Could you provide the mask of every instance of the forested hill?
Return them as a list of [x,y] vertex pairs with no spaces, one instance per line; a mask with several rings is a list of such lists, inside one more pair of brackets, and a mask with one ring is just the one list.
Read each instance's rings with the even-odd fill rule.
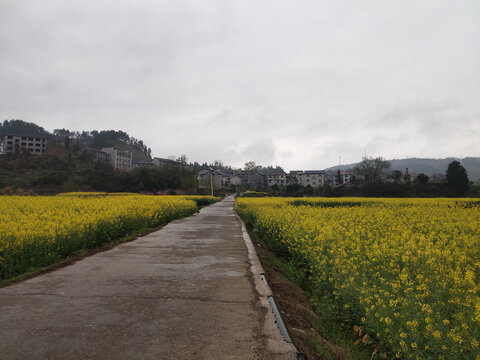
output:
[[[435,174],[446,174],[446,170],[450,162],[457,160],[464,166],[467,171],[470,180],[476,182],[480,181],[480,157],[468,157],[460,159],[454,158],[435,159],[427,158],[410,158],[389,160],[391,164],[391,170],[397,170],[404,171],[407,167],[410,172],[418,174],[423,173],[428,175]],[[343,170],[352,169],[357,163],[345,165],[337,166],[326,169],[329,170],[336,170],[338,169]]]
[[132,151],[133,156],[133,161],[147,161],[151,160],[151,149],[146,146],[141,139],[139,140],[122,131],[108,130],[99,131],[95,130],[91,131],[71,131],[67,129],[56,129],[50,132],[34,123],[26,122],[22,120],[6,120],[0,124],[0,141],[3,140],[6,133],[22,135],[27,135],[44,136],[50,142],[63,142],[68,138],[70,143],[73,147],[82,148],[88,147],[99,149],[103,147],[114,147],[119,149]]
[[10,134],[25,135],[42,136],[48,139],[52,138],[52,134],[43,128],[33,123],[26,122],[22,120],[5,120],[2,124],[0,121],[0,140],[4,140],[5,134],[9,133]]

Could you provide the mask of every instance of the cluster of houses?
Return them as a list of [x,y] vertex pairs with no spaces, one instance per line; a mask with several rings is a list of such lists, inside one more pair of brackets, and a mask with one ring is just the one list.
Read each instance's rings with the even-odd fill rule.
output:
[[[278,168],[266,168],[250,170],[201,170],[198,174],[199,187],[208,187],[212,186],[216,189],[225,189],[243,187],[252,189],[281,188],[294,184],[305,187],[318,188],[344,186],[353,182],[360,182],[364,180],[362,176],[355,176],[351,173],[344,171],[318,170],[295,170],[287,173]],[[132,155],[130,151],[116,149],[112,147],[105,147],[101,149],[86,148],[82,150],[91,154],[94,160],[109,163],[118,171],[129,171],[137,167],[143,166],[154,167],[179,165],[175,160],[155,157],[151,162],[133,162]],[[27,135],[6,134],[4,141],[0,143],[0,154],[13,154],[27,152],[39,155],[44,154],[47,149],[47,142],[46,137]],[[414,181],[416,173],[409,173],[407,168],[405,172],[394,171],[389,175],[382,178],[382,182],[391,183]],[[435,174],[428,177],[431,182],[442,182],[446,177],[442,174]]]
[[281,170],[275,169],[266,169],[258,170],[201,170],[198,174],[199,187],[208,187],[212,184],[215,189],[226,189],[243,185],[247,188],[263,189],[268,188],[282,188],[290,185],[297,184],[304,187],[321,188],[328,186],[334,187],[347,184],[354,180],[354,175],[343,171],[339,173],[334,171],[316,170],[297,170],[287,173]]
[[[213,185],[214,189],[228,189],[241,187],[251,189],[283,188],[289,185],[296,184],[306,188],[310,187],[315,189],[327,187],[333,188],[342,187],[346,187],[364,182],[365,178],[347,171],[319,170],[295,170],[288,173],[278,169],[257,169],[248,171],[244,170],[207,170],[203,169],[198,174],[199,187],[208,188]],[[385,183],[404,183],[416,181],[416,174],[411,172],[407,169],[403,172],[399,171],[394,171],[381,177],[381,181]],[[428,177],[429,182],[445,182],[445,175],[441,174],[433,174]]]

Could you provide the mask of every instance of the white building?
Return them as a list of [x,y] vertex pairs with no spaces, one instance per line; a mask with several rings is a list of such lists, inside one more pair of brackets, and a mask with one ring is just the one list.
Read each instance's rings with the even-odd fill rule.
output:
[[28,152],[39,155],[45,153],[47,146],[47,142],[44,137],[23,135],[6,134],[4,144],[4,154],[13,154],[17,153]]
[[291,171],[290,174],[296,178],[298,184],[305,187],[309,185],[314,188],[324,187],[325,183],[325,171],[321,170],[308,170],[304,171]]
[[349,173],[342,171],[340,174],[342,182],[342,183],[346,183],[352,181],[353,179],[353,175]]
[[274,185],[276,185],[280,187],[287,185],[287,176],[285,172],[278,171],[270,173],[267,173],[267,179],[269,188],[270,187]]
[[108,160],[116,170],[125,171],[130,171],[132,168],[132,153],[128,151],[120,150],[112,148],[102,148],[102,152],[106,153]]

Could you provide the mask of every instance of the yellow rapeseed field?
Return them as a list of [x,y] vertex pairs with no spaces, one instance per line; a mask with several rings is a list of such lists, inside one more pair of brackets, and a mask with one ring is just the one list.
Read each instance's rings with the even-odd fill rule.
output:
[[287,257],[294,264],[308,273],[315,291],[332,297],[339,311],[348,314],[353,329],[363,329],[390,351],[389,357],[413,359],[480,359],[480,203],[478,199],[414,199],[304,198],[300,199],[280,198],[248,199],[237,200],[238,212],[246,222],[257,227],[261,236],[279,253]]
[[197,211],[197,202],[208,201],[208,197],[166,196],[128,195],[117,194],[107,197],[105,193],[72,193],[65,196],[0,196],[0,279],[8,278],[27,271],[33,267],[45,266],[53,263],[71,254],[76,250],[93,248],[136,230],[158,226],[178,218],[190,215]]

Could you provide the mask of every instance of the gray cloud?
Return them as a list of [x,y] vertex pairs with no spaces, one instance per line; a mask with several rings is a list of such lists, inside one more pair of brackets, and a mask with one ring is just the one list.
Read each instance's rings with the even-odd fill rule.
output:
[[395,2],[372,0],[359,4],[353,1],[292,2],[267,0],[262,2],[217,0],[195,1],[106,0],[81,2],[70,0],[4,0],[0,6],[0,116],[6,119],[17,118],[35,122],[49,129],[68,127],[74,130],[95,129],[122,129],[145,141],[157,156],[186,154],[191,160],[210,161],[217,159],[238,166],[249,160],[292,168],[321,168],[336,164],[340,155],[345,163],[360,160],[365,146],[368,154],[394,158],[408,156],[475,156],[479,154],[480,115],[480,49],[477,43],[480,36],[480,3],[474,0],[458,2],[424,0]]
[[242,153],[242,158],[248,158],[256,160],[259,164],[267,163],[271,163],[275,159],[276,149],[275,145],[271,139],[259,139],[259,140],[246,146]]

